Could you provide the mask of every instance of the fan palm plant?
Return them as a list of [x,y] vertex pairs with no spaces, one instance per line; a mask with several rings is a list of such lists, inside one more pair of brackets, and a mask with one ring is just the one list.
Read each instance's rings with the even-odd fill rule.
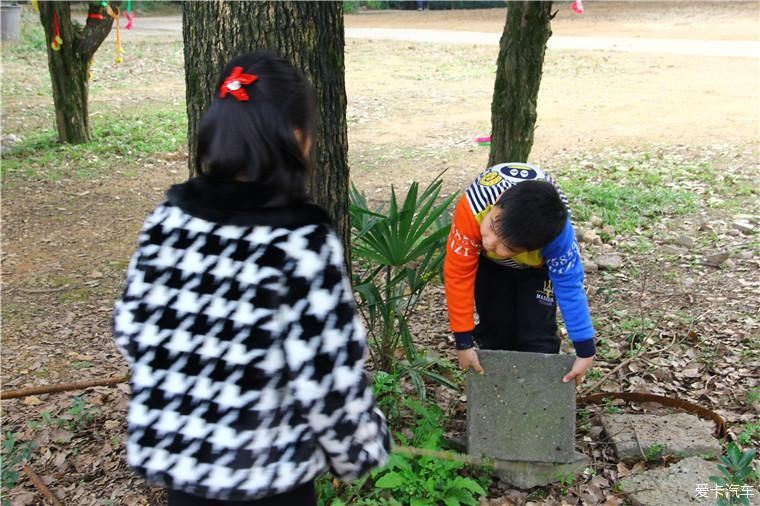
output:
[[354,277],[354,286],[360,301],[359,308],[367,324],[373,360],[378,369],[388,372],[395,368],[402,374],[408,374],[424,397],[424,376],[453,387],[450,381],[436,372],[436,363],[417,351],[409,324],[423,292],[432,280],[441,277],[446,240],[451,224],[449,209],[456,195],[440,199],[442,180],[440,175],[421,191],[417,182],[413,182],[401,204],[392,186],[387,213],[383,206],[375,210],[369,210],[366,197],[353,186],[350,193],[350,211],[353,234],[351,251],[358,262]]

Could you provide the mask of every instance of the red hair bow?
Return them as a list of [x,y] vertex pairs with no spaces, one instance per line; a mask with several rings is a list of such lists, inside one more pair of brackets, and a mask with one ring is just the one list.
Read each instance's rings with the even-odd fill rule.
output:
[[220,97],[223,98],[229,93],[233,95],[238,101],[245,101],[249,100],[249,96],[245,89],[241,86],[250,84],[258,80],[258,76],[251,74],[245,74],[243,67],[238,66],[233,68],[232,72],[224,81],[220,88]]

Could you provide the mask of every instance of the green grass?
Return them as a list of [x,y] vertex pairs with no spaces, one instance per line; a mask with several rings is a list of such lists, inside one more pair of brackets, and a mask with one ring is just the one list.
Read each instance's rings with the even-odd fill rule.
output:
[[[748,200],[757,195],[755,176],[752,170],[723,170],[716,168],[713,161],[688,159],[683,154],[658,148],[657,155],[649,152],[621,153],[598,159],[592,164],[582,163],[583,167],[573,166],[558,168],[561,187],[571,198],[571,207],[578,221],[587,221],[594,215],[601,217],[606,225],[611,225],[620,233],[640,232],[659,222],[662,218],[682,216],[694,213],[701,207],[738,211],[746,207]],[[650,247],[645,244],[638,244],[633,249],[646,251]]]
[[67,178],[86,178],[107,174],[115,168],[122,167],[137,158],[152,156],[157,153],[175,152],[186,143],[186,118],[184,108],[177,106],[171,109],[125,113],[106,117],[91,117],[92,136],[94,140],[88,143],[77,145],[59,144],[55,130],[50,129],[41,133],[30,135],[17,144],[3,152],[1,172],[4,181],[17,176],[55,181]]
[[29,6],[22,6],[19,30],[19,42],[3,42],[3,57],[12,57],[26,59],[32,59],[41,56],[45,59],[41,62],[47,67],[46,46],[45,35],[38,15]]
[[633,232],[642,227],[648,227],[655,223],[660,217],[668,215],[684,215],[696,211],[696,197],[688,192],[663,188],[653,188],[641,183],[622,185],[607,181],[599,183],[571,180],[564,183],[561,188],[572,197],[573,204],[572,209],[577,219],[584,222],[589,220],[594,215],[601,217],[605,224],[612,225],[619,232]]

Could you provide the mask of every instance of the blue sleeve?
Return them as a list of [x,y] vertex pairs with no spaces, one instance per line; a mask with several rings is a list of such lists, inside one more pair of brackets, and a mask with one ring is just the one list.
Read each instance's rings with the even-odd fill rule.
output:
[[595,355],[594,332],[584,288],[584,269],[573,227],[569,219],[560,235],[542,250],[542,254],[547,264],[549,276],[554,288],[555,296],[570,337],[575,347],[577,356],[582,357],[589,357]]

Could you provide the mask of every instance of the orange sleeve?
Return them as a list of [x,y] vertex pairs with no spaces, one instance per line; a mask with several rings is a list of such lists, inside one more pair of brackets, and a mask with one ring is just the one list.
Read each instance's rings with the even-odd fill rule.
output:
[[475,280],[481,248],[481,239],[480,226],[476,220],[466,196],[463,196],[455,208],[451,229],[448,239],[444,263],[444,281],[450,327],[453,332],[471,332],[474,328],[474,312],[475,308],[474,299]]

